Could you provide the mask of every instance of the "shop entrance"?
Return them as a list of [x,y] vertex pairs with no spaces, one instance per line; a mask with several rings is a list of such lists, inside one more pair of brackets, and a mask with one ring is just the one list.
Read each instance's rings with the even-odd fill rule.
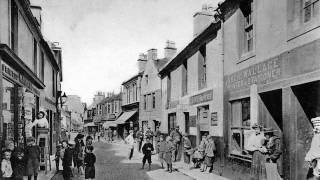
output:
[[289,88],[287,92],[288,96],[289,103],[284,102],[286,106],[287,111],[289,111],[288,116],[291,118],[288,118],[288,123],[284,126],[286,130],[285,133],[289,134],[287,138],[287,142],[288,146],[296,150],[292,153],[289,148],[287,152],[288,159],[291,159],[289,168],[284,168],[285,171],[291,171],[284,174],[291,174],[290,179],[305,179],[308,171],[308,166],[304,166],[305,162],[304,160],[305,156],[309,149],[311,145],[311,141],[313,136],[313,127],[311,121],[312,118],[320,116],[320,81],[315,81],[291,87],[291,94]]
[[[282,106],[282,92],[281,88],[276,90],[270,91],[262,93],[259,94],[261,99],[259,103],[259,115],[258,120],[263,126],[267,128],[271,128],[275,130],[274,134],[279,137],[280,137],[281,141],[281,147],[283,153],[283,127]],[[281,155],[277,162],[280,175],[282,175],[283,170],[283,158]]]

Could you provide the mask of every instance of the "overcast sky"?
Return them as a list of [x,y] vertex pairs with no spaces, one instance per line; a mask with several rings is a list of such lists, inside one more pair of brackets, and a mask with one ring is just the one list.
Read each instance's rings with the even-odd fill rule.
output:
[[42,6],[43,31],[46,38],[51,41],[59,41],[63,49],[63,70],[64,76],[62,88],[68,94],[72,94],[79,95],[83,101],[90,104],[96,91],[100,90],[105,92],[112,91],[119,92],[121,83],[137,73],[137,67],[136,62],[139,53],[145,52],[151,48],[157,48],[159,58],[163,57],[163,50],[166,40],[171,40],[175,41],[179,52],[192,38],[193,24],[193,17],[194,13],[201,10],[202,4],[206,3],[210,3],[216,6],[218,0],[30,0],[34,3]]

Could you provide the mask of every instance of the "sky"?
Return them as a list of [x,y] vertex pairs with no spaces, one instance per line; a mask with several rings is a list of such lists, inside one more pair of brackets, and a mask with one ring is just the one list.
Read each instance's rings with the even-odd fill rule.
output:
[[62,48],[63,68],[63,75],[62,90],[70,95],[79,95],[82,101],[90,104],[94,95],[97,91],[110,92],[119,92],[121,87],[121,83],[134,75],[138,72],[137,61],[139,53],[144,53],[149,49],[154,48],[158,49],[158,57],[163,58],[163,49],[167,40],[175,41],[178,51],[182,49],[192,40],[193,26],[193,15],[200,10],[204,3],[209,3],[216,7],[218,0],[31,0],[32,5],[42,5],[42,30],[46,39],[53,42],[59,42]]

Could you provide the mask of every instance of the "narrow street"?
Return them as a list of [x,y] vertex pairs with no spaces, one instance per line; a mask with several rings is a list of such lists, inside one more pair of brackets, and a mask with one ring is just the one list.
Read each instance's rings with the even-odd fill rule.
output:
[[[135,151],[132,159],[128,161],[127,154],[128,154],[126,145],[122,144],[108,144],[103,142],[99,142],[94,144],[95,149],[94,152],[97,158],[96,167],[96,178],[94,179],[101,180],[163,180],[161,179],[170,180],[191,180],[193,179],[179,172],[169,173],[162,169],[157,160],[157,155],[153,156],[152,159],[153,163],[150,171],[146,168],[142,171],[141,166],[142,154]],[[61,174],[53,176],[52,180],[62,180],[63,178]],[[76,177],[72,180],[82,180],[83,178]]]

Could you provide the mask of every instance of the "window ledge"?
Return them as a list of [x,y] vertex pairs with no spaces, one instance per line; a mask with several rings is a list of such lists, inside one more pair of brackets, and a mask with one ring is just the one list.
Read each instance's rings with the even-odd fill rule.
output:
[[251,52],[244,53],[241,55],[239,59],[236,63],[238,64],[245,61],[250,59],[256,56],[254,51],[249,51]]
[[292,24],[291,27],[288,31],[288,33],[287,42],[291,41],[311,31],[320,27],[320,16],[312,18],[310,21],[306,22],[302,22],[296,29]]

